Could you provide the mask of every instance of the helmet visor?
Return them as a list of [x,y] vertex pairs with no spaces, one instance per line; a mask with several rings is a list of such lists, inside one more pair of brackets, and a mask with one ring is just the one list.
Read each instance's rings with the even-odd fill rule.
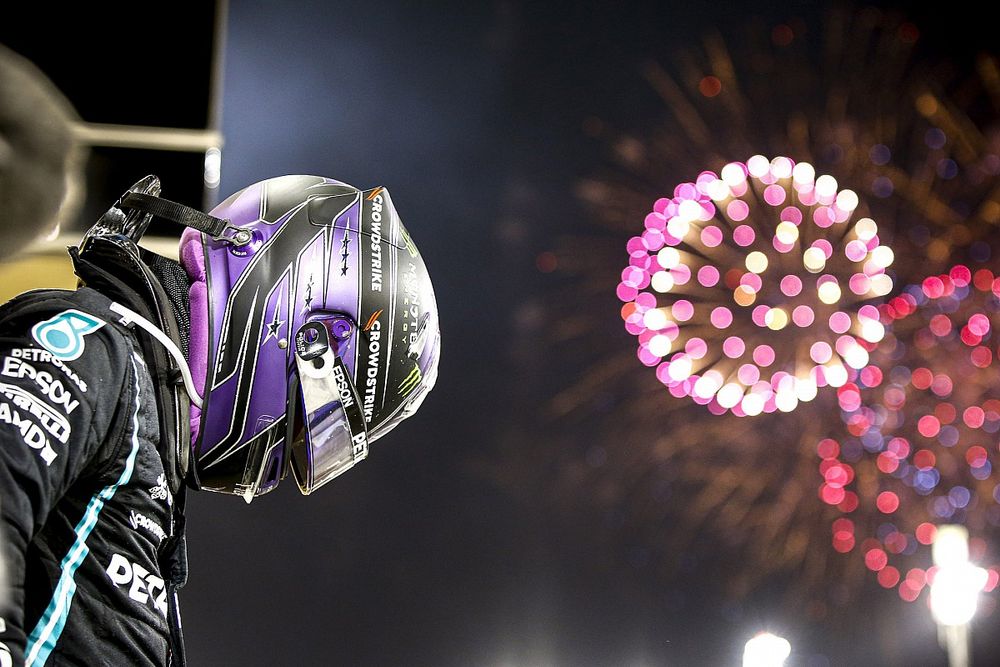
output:
[[[301,437],[289,438],[293,473],[302,493],[307,495],[342,473],[367,456],[368,450],[368,438],[359,395],[346,366],[330,344],[328,331],[322,322],[309,322],[301,327],[295,337],[295,355],[301,400]],[[295,430],[294,420],[290,419],[290,429]]]

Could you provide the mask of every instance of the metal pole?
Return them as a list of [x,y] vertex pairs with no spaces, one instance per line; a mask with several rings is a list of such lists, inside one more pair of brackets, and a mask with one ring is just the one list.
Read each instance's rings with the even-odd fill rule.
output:
[[968,624],[960,625],[939,625],[939,644],[947,650],[949,667],[970,667],[970,628]]

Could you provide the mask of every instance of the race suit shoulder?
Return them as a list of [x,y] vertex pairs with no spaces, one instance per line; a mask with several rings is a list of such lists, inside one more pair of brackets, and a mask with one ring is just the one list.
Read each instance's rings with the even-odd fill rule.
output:
[[170,660],[167,585],[164,580],[163,551],[173,535],[171,497],[158,449],[158,419],[151,379],[134,336],[111,317],[108,298],[86,287],[76,291],[41,290],[25,293],[0,307],[0,544],[7,568],[10,589],[7,603],[0,611],[0,665],[167,665]]

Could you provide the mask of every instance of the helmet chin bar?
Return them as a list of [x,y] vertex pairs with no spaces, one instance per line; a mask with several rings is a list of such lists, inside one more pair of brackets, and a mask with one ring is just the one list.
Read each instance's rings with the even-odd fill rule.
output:
[[236,489],[248,505],[255,497],[273,490],[284,476],[287,460],[284,450],[285,430],[279,421],[274,428],[266,428],[252,440],[249,446],[251,448],[242,482]]

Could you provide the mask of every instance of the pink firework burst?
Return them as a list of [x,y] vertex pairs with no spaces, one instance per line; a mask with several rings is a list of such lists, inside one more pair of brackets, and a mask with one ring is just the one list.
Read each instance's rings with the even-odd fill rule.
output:
[[[837,507],[843,515],[833,522],[833,548],[844,553],[857,549],[883,586],[896,589],[904,600],[915,601],[933,575],[928,547],[940,523],[964,523],[972,536],[972,557],[979,562],[990,562],[991,543],[1000,527],[1000,485],[995,473],[1000,416],[1000,383],[997,379],[1000,314],[1000,282],[989,269],[972,270],[960,264],[944,275],[930,277],[879,308],[888,333],[871,355],[872,365],[859,372],[856,383],[846,383],[837,393],[848,435],[839,440],[825,439],[819,444],[822,501]],[[997,585],[1000,574],[995,566],[989,570],[988,591]]]
[[638,357],[676,397],[688,396],[717,415],[729,411],[740,416],[795,409],[799,402],[812,400],[821,386],[842,387],[854,372],[868,365],[870,350],[885,334],[876,305],[894,286],[887,269],[893,261],[892,249],[880,244],[877,224],[869,217],[854,217],[861,203],[855,192],[839,188],[833,176],[816,174],[810,163],[755,155],[744,162],[729,162],[718,173],[703,171],[694,182],[677,185],[672,197],[658,199],[645,219],[645,231],[628,241],[629,264],[623,271],[617,289],[626,330],[638,338]]

